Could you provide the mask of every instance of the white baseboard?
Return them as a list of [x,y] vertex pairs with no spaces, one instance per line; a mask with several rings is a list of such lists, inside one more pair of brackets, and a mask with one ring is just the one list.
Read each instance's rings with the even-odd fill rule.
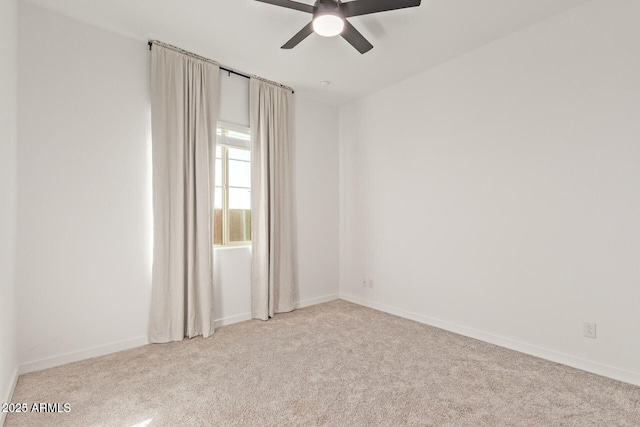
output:
[[[3,400],[0,402],[11,403],[13,396],[17,383],[19,374],[18,375],[19,369],[17,365],[13,374],[11,383],[5,400]],[[7,413],[6,413],[0,411],[0,426],[4,426],[4,423],[6,419]]]
[[296,308],[302,308],[314,305],[332,301],[336,300],[340,298],[339,294],[331,294],[325,296],[308,299],[301,301],[297,302]]
[[[297,302],[295,308],[298,309],[339,299],[339,294],[332,294],[324,296],[308,299]],[[241,314],[239,315],[231,316],[220,319],[215,320],[214,328],[215,328],[245,321],[253,319],[251,313],[247,313]]]
[[[20,364],[19,369],[19,375],[59,366],[70,363],[110,354],[142,346],[148,344],[148,337],[140,337],[135,339],[120,342],[78,351],[72,352],[57,356]],[[214,328],[244,321],[251,320],[251,312],[245,314],[237,315],[215,320],[214,323]]]
[[105,345],[68,353],[61,355],[35,361],[22,363],[19,367],[19,375],[23,374],[59,366],[70,363],[101,356],[146,345],[148,342],[147,336]]
[[629,371],[544,348],[456,324],[383,304],[341,293],[340,298],[353,303],[432,326],[465,336],[530,355],[603,376],[635,385],[640,386],[640,373]]
[[219,328],[217,327],[225,326],[253,319],[250,312],[242,314],[231,316],[220,319],[216,319],[214,322],[214,328]]
[[[105,345],[52,357],[20,364],[17,373],[22,374],[28,373],[59,366],[70,363],[88,359],[138,347],[148,344],[147,336],[134,339]],[[243,314],[231,316],[215,320],[214,325],[215,328],[245,321],[252,319],[251,313],[243,313]],[[334,300],[339,298],[338,293],[326,296],[304,300],[297,303],[296,308],[301,308]]]

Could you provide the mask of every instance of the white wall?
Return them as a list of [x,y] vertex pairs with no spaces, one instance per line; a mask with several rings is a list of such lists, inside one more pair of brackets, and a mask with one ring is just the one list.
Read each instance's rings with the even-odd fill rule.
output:
[[248,127],[250,126],[249,115],[249,79],[243,76],[229,73],[220,69],[219,83],[220,95],[220,105],[219,120],[223,122]]
[[[0,68],[0,402],[9,402],[17,373],[16,286],[15,264],[16,258],[16,185],[17,163],[16,159],[17,141],[16,119],[17,99],[17,2],[13,0],[0,0]],[[0,413],[0,426],[4,421],[5,414]]]
[[[150,290],[151,240],[149,57],[147,41],[137,41],[22,3],[19,12],[19,95],[18,280],[20,287],[20,358],[23,372],[141,344],[146,338]],[[317,258],[299,261],[300,302],[301,306],[337,297],[339,263],[336,251],[339,234],[338,188],[338,108],[295,97],[297,219],[299,238],[299,259],[309,256]],[[216,276],[215,303],[216,326],[250,318],[250,248],[216,249],[215,272]],[[240,102],[229,102],[248,95],[247,79],[224,75],[222,84],[223,120],[247,125],[248,109]]]
[[[640,384],[640,341],[638,337],[640,289],[640,166],[640,57],[638,53],[640,2],[633,0],[595,0],[341,108],[341,295],[345,298],[468,335],[634,383]],[[583,321],[597,322],[597,340],[583,337]],[[373,289],[361,287],[361,278],[373,279]]]
[[[20,361],[30,370],[95,354],[146,343],[151,277],[150,117],[148,72],[149,54],[145,44],[21,3],[19,8],[18,207],[18,261]],[[68,359],[58,357],[72,352]]]
[[294,95],[295,103],[294,115],[295,119],[295,188],[298,246],[297,250],[299,297],[302,305],[324,301],[337,297],[339,290],[339,151],[339,117],[337,108]]

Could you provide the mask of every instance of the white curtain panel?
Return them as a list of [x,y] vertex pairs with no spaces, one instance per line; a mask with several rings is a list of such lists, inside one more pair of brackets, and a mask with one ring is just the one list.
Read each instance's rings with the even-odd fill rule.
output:
[[149,340],[156,343],[176,341],[200,335],[207,337],[213,333],[213,226],[212,217],[216,131],[218,108],[218,88],[219,66],[155,43],[152,47],[152,62],[151,79],[154,235],[152,294],[149,333]]
[[250,83],[250,112],[252,171],[252,209],[251,213],[252,233],[252,318],[266,320],[276,313],[294,311],[297,299],[297,290],[295,276],[295,256],[294,243],[292,174],[291,105],[292,94],[290,90],[253,78]]

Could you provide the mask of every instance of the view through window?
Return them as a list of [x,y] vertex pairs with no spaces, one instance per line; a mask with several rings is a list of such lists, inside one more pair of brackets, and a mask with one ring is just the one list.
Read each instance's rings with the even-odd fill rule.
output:
[[218,128],[218,135],[216,151],[214,210],[214,245],[219,246],[250,245],[251,237],[251,161],[249,129],[220,124]]

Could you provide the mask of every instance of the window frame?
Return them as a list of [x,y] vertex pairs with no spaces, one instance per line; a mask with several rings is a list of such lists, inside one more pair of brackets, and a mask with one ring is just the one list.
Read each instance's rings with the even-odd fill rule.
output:
[[[222,169],[221,173],[222,181],[221,186],[217,186],[214,181],[214,198],[216,188],[221,188],[222,198],[221,205],[222,217],[221,244],[213,244],[214,248],[244,247],[252,244],[252,240],[240,241],[230,241],[229,212],[229,188],[248,188],[246,187],[234,187],[229,185],[228,163],[229,161],[229,149],[237,149],[247,151],[251,154],[250,128],[247,127],[219,121],[216,130],[217,135],[216,146],[221,148],[221,165]],[[250,139],[239,138],[232,135],[237,132],[248,135]],[[218,160],[217,153],[214,153],[214,159]],[[251,159],[247,162],[251,165]],[[252,187],[248,187],[250,192]]]

